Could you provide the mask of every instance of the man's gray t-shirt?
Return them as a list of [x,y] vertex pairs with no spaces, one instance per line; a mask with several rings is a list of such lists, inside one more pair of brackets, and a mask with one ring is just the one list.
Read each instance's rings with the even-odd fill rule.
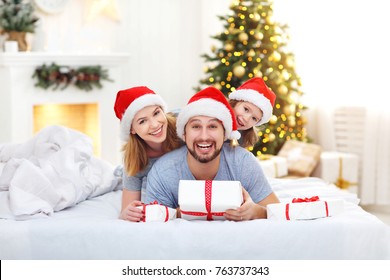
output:
[[[156,201],[166,206],[173,208],[179,207],[178,202],[178,189],[180,180],[196,180],[189,169],[187,161],[187,146],[182,147],[166,154],[156,161],[149,173],[147,178],[146,197],[145,202],[149,203]],[[219,170],[214,180],[240,181],[242,185],[248,192],[255,203],[257,203],[265,198],[272,193],[272,189],[263,172],[257,160],[253,154],[241,147],[231,147],[225,142],[221,151]]]

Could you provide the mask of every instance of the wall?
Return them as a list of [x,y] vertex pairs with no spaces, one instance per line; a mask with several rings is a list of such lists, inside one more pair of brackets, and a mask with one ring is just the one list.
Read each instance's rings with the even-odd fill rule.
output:
[[211,42],[210,35],[221,30],[216,14],[221,8],[221,3],[230,1],[207,0],[169,0],[165,1],[155,0],[118,0],[112,2],[117,4],[117,17],[103,12],[92,20],[88,20],[87,1],[71,0],[64,11],[60,14],[50,15],[38,11],[41,19],[39,30],[33,39],[33,51],[66,52],[128,52],[132,58],[126,66],[124,82],[120,87],[129,87],[139,85],[146,85],[153,89],[167,100],[169,108],[173,109],[184,105],[195,91],[193,90],[202,76],[204,64],[200,56],[203,52],[210,50]]
[[388,15],[387,1],[383,0],[364,1],[342,0],[317,1],[297,0],[292,1],[284,0],[275,0],[275,17],[289,24],[291,37],[290,46],[296,57],[297,71],[301,74],[306,103],[316,112],[319,108],[320,114],[313,113],[314,122],[309,119],[309,125],[311,133],[321,145],[327,146],[326,131],[320,130],[328,125],[320,126],[316,124],[326,122],[326,110],[338,106],[362,106],[374,108],[389,107],[385,102],[380,102],[382,96],[389,93],[388,80],[388,66],[390,62],[390,44],[388,28],[390,21]]

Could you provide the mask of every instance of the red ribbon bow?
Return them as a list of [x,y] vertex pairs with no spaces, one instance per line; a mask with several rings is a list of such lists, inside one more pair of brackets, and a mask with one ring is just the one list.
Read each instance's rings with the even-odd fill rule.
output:
[[319,197],[318,196],[314,196],[310,198],[304,197],[306,198],[293,198],[292,203],[310,202],[319,201]]
[[164,206],[166,211],[165,220],[164,222],[167,222],[169,218],[169,214],[168,207],[161,204],[159,204],[156,200],[148,204],[144,204],[142,205],[142,209],[144,213],[144,215],[142,219],[140,220],[143,222],[145,222],[146,218],[146,210],[147,206],[152,205],[157,205],[155,204],[159,205]]
[[[304,197],[306,198],[293,198],[292,203],[303,203],[320,201],[319,197],[318,196],[314,196],[310,198]],[[290,220],[289,211],[289,203],[287,203],[286,206],[285,212],[286,216],[286,220]],[[325,209],[326,213],[326,217],[328,217],[329,216],[328,205],[326,201],[324,201]]]
[[212,181],[210,180],[206,180],[205,183],[205,205],[207,213],[203,212],[185,211],[181,210],[181,213],[188,215],[197,216],[207,216],[207,220],[213,220],[213,216],[223,216],[224,214],[224,212],[211,212],[211,208],[212,190]]

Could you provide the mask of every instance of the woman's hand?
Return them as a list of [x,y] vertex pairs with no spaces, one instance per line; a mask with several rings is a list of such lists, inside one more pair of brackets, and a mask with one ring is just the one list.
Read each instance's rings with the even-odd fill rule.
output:
[[120,219],[121,219],[133,222],[139,222],[144,218],[144,214],[145,214],[142,209],[136,207],[138,206],[142,206],[143,204],[141,201],[135,200],[128,204],[128,206],[123,209],[120,214]]

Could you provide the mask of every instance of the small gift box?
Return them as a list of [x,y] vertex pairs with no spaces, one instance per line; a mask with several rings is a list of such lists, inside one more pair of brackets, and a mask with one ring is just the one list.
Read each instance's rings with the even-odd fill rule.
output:
[[200,219],[201,220],[224,220],[224,214],[227,209],[236,209],[243,203],[242,187],[239,181],[191,180],[180,180],[179,187],[179,202],[182,218],[188,220]]
[[154,202],[150,204],[145,204],[141,206],[136,207],[144,210],[144,219],[141,220],[141,222],[167,222],[168,220],[172,220],[176,218],[176,209],[170,208],[166,206],[158,204],[157,202]]
[[349,192],[357,193],[358,183],[359,159],[357,155],[352,153],[330,152],[321,152],[320,162],[312,175],[323,179],[328,182],[332,183],[342,189],[348,189]]
[[295,140],[289,140],[284,143],[281,149],[278,153],[278,156],[286,157],[288,166],[288,171],[289,175],[301,176],[306,177],[311,175],[318,163],[320,158],[321,150],[322,150],[320,146],[316,144],[303,142]]
[[259,163],[265,175],[266,176],[270,178],[276,178],[283,177],[288,175],[288,170],[287,159],[283,157],[277,156],[267,155],[261,154],[263,155],[256,157],[259,159]]
[[333,216],[340,213],[344,210],[344,201],[340,199],[330,200],[324,201],[320,200],[318,196],[316,196],[309,198],[294,198],[291,203],[276,203],[267,205],[267,219],[280,220],[307,220],[328,217]]

